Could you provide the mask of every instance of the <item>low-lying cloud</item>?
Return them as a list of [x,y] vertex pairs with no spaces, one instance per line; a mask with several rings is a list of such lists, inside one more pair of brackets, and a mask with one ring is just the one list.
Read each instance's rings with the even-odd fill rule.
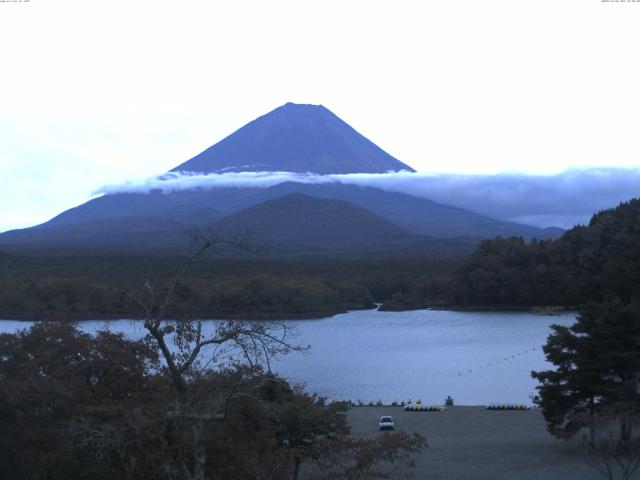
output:
[[433,174],[405,172],[393,172],[382,174],[344,174],[322,175],[309,173],[305,174],[286,172],[234,172],[214,174],[200,174],[188,172],[172,172],[162,176],[101,189],[100,193],[147,193],[153,190],[159,190],[167,193],[187,189],[242,188],[268,188],[284,182],[293,182],[309,184],[325,184],[334,183],[379,188],[387,191],[403,193],[470,210],[495,218],[540,226],[557,226],[568,228],[579,223],[586,223],[594,212],[615,206],[620,202],[640,195],[640,169],[599,168],[586,170],[574,169],[553,175],[532,175],[516,173],[488,175]]

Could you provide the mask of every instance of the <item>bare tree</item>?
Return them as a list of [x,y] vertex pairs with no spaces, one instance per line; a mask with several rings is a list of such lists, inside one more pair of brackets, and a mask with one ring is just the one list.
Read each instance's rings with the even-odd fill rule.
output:
[[640,466],[640,438],[634,430],[634,426],[637,430],[640,419],[637,412],[631,412],[627,409],[622,411],[610,408],[601,412],[597,415],[591,417],[589,426],[590,434],[582,439],[587,463],[606,478],[610,480],[630,480]]
[[[229,402],[237,393],[225,394],[196,388],[199,379],[208,372],[233,363],[247,365],[252,368],[264,365],[270,372],[270,361],[274,356],[307,348],[292,343],[293,332],[287,321],[250,321],[235,320],[217,321],[203,329],[203,322],[192,315],[177,315],[181,303],[180,288],[185,276],[194,265],[219,252],[223,249],[237,249],[246,250],[248,246],[240,240],[220,238],[212,229],[201,229],[191,233],[195,246],[194,251],[174,278],[163,289],[153,284],[147,276],[140,293],[129,289],[117,289],[120,293],[132,300],[140,309],[149,344],[158,351],[175,393],[176,400],[169,413],[169,427],[175,430],[181,425],[188,429],[189,456],[176,459],[177,471],[167,472],[167,476],[196,480],[205,480],[207,457],[205,433],[207,424],[215,418],[223,419]],[[183,435],[180,442],[186,442]],[[178,318],[168,318],[174,314]]]

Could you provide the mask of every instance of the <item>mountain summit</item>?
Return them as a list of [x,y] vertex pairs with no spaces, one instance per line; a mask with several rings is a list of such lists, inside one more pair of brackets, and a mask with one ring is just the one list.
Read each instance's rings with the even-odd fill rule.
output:
[[215,173],[249,171],[271,171],[310,172],[322,174],[365,173],[384,173],[388,171],[414,170],[387,153],[362,135],[322,105],[313,105],[288,103],[256,119],[193,158],[172,170],[206,173]]

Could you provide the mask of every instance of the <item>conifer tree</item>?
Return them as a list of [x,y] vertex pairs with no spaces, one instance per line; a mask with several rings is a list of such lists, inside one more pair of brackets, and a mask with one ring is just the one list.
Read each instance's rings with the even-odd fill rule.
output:
[[625,446],[631,439],[630,424],[625,420],[640,412],[640,300],[636,299],[626,304],[617,298],[610,298],[601,303],[592,302],[582,308],[575,324],[570,327],[552,325],[553,332],[543,348],[548,361],[555,365],[555,370],[532,372],[532,376],[540,382],[538,403],[546,420],[549,431],[556,436],[565,438],[573,436],[584,427],[590,428],[590,441],[594,443],[599,413],[606,411],[609,420],[613,411],[620,423],[620,444]]

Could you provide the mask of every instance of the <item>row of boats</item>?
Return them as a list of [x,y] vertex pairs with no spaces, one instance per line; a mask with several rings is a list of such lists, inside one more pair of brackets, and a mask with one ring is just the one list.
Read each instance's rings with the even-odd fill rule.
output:
[[[401,407],[406,411],[415,411],[438,412],[446,411],[447,406],[453,406],[452,402],[445,405],[429,404],[431,405],[422,404],[420,400],[413,403],[410,402],[406,404],[403,402],[393,402],[391,406],[397,406]],[[492,403],[486,407],[486,410],[529,410],[536,407],[532,407],[525,404],[515,403]],[[386,406],[380,401],[376,402],[369,402],[368,406]],[[358,403],[350,402],[352,406],[365,406],[364,402],[358,401]]]

